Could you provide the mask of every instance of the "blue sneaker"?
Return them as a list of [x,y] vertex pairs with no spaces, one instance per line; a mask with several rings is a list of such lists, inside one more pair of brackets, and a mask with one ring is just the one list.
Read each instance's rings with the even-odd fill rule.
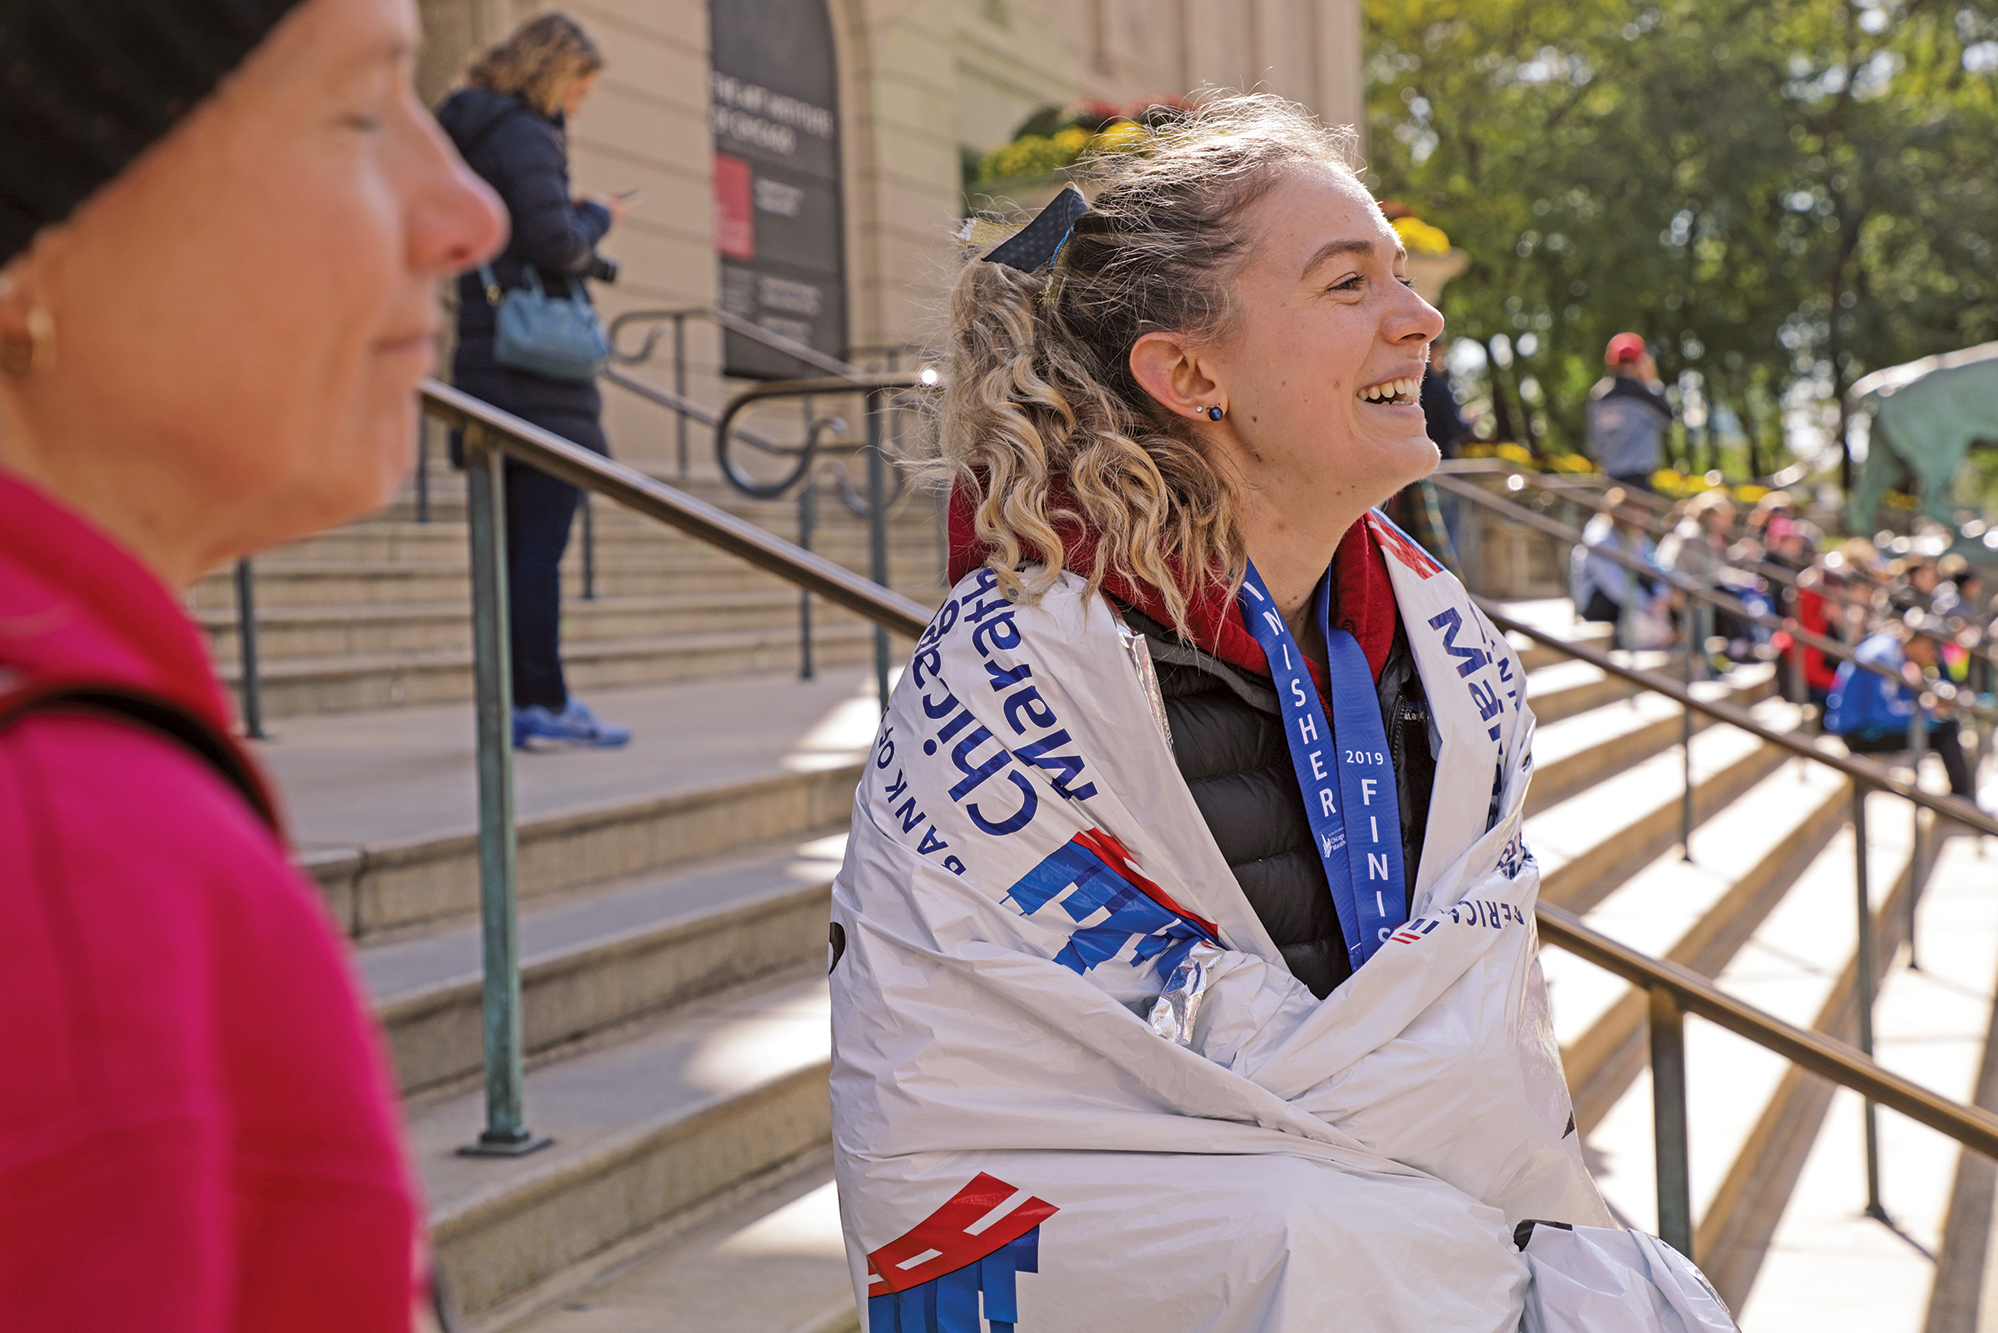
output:
[[516,749],[535,748],[530,742],[600,748],[613,748],[626,744],[631,738],[631,730],[601,720],[585,705],[572,696],[559,714],[539,704],[513,709],[513,742]]

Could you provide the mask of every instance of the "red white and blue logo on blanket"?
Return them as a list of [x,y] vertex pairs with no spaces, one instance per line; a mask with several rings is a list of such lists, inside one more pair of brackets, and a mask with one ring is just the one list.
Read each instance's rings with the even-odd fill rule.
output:
[[981,1313],[987,1333],[1014,1333],[1017,1322],[1016,1275],[1038,1271],[1039,1226],[1059,1208],[991,1175],[981,1172],[920,1224],[868,1255],[868,1312],[870,1333],[981,1333]]
[[1053,960],[1080,975],[1114,958],[1134,943],[1132,966],[1155,961],[1161,978],[1168,977],[1196,941],[1219,945],[1219,926],[1179,906],[1160,886],[1140,873],[1130,853],[1115,837],[1097,828],[1076,835],[1020,878],[1005,894],[1026,916],[1033,916],[1053,901],[1077,926]]

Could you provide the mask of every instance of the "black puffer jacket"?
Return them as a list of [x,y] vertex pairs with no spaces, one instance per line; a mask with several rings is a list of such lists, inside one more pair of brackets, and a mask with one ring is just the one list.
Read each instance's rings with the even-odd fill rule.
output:
[[[564,128],[516,98],[475,87],[454,92],[438,110],[438,120],[473,170],[492,186],[506,205],[512,229],[506,248],[491,264],[501,289],[524,287],[527,266],[533,264],[550,295],[568,295],[612,223],[608,211],[596,203],[577,203],[571,199]],[[492,358],[495,313],[476,270],[459,277],[454,383],[463,390],[571,438],[574,419],[586,419],[594,431],[601,401],[595,384],[558,382],[500,367]]]
[[[1282,727],[1277,695],[1268,680],[1216,659],[1134,609],[1125,608],[1127,623],[1147,637],[1171,730],[1175,760],[1241,888],[1293,972],[1321,999],[1351,975],[1343,931],[1337,918],[1322,861],[1317,853]],[[1397,781],[1405,883],[1412,888],[1418,872],[1435,773],[1430,707],[1400,626],[1376,686]]]

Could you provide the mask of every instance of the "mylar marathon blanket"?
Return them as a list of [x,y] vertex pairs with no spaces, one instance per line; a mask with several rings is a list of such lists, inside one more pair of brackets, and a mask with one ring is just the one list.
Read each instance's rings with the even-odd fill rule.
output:
[[1006,601],[985,569],[959,582],[928,628],[894,694],[858,793],[852,840],[833,893],[833,1106],[840,1202],[856,1287],[872,1333],[1054,1333],[1072,1330],[1517,1330],[1530,1278],[1512,1231],[1524,1219],[1611,1225],[1580,1156],[1535,954],[1537,869],[1520,836],[1533,727],[1517,657],[1453,579],[1379,516],[1371,518],[1434,718],[1438,773],[1408,924],[1324,1002],[1291,976],[1226,864],[1175,765],[1144,644],[1068,573],[1034,607]]

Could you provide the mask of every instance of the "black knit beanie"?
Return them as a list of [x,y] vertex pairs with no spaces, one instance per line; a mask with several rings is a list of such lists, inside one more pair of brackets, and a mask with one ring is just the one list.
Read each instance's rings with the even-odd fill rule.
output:
[[300,0],[0,0],[0,265],[24,251],[40,227],[66,219],[75,208],[169,130],[251,52]]

